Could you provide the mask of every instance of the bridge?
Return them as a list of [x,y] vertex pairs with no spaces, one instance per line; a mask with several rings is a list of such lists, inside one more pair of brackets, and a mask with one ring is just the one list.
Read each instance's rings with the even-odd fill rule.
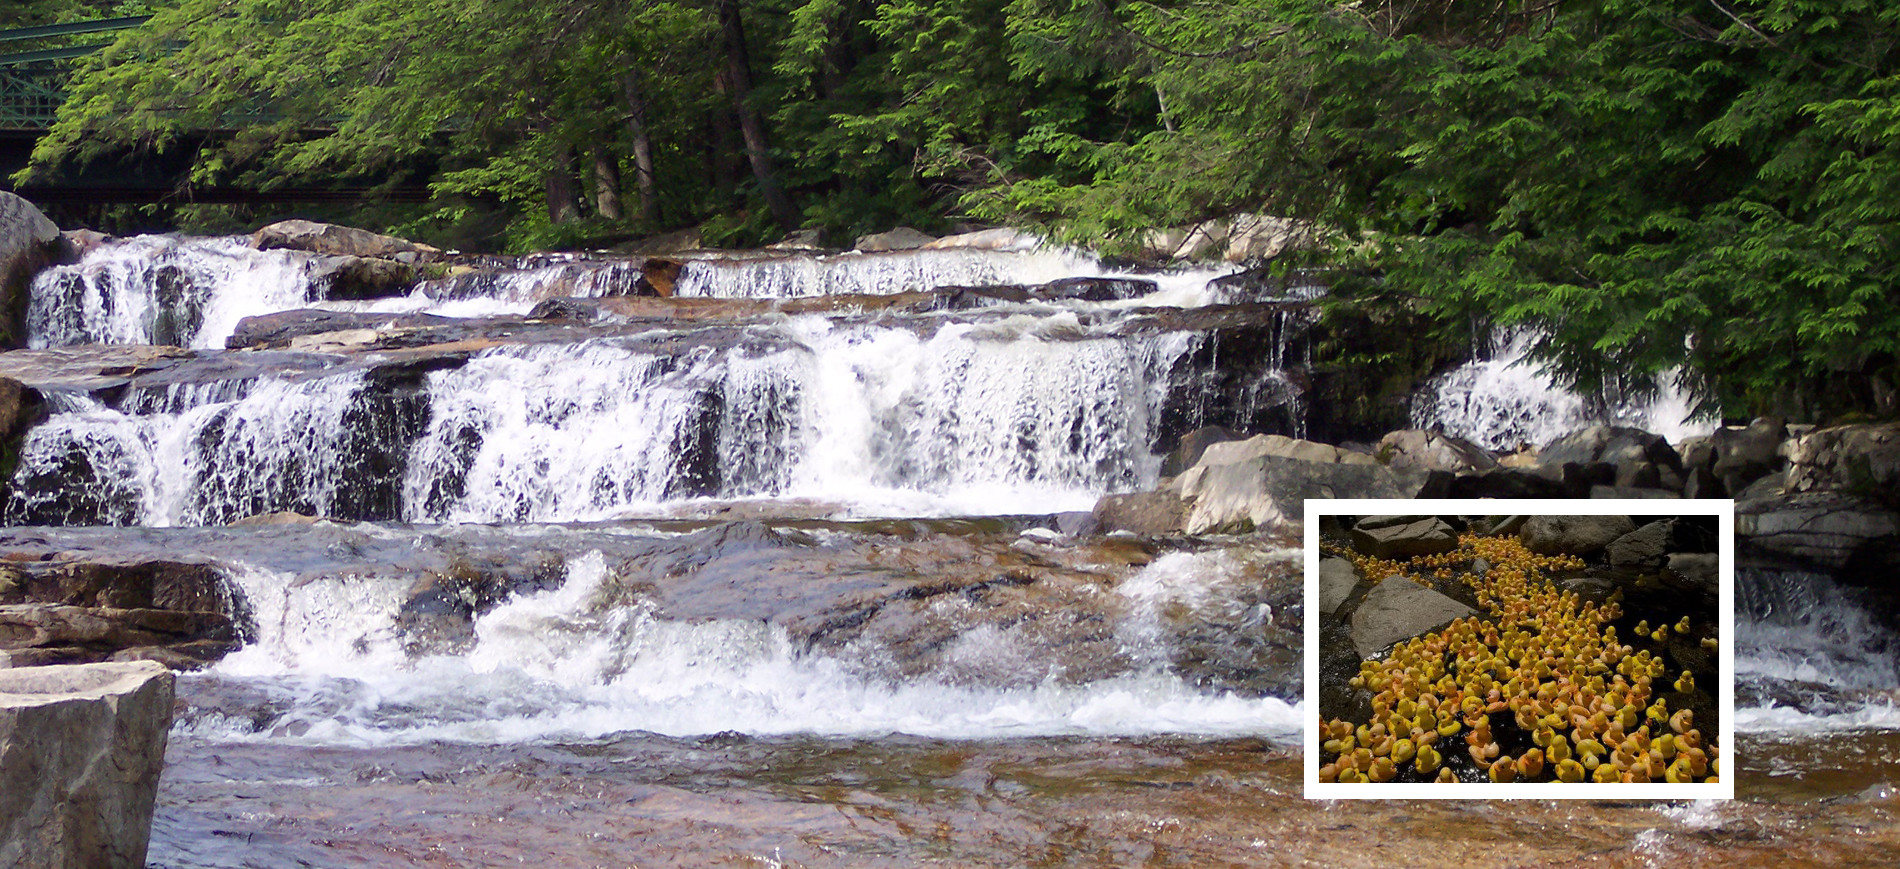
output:
[[[188,142],[166,154],[128,154],[75,167],[64,167],[51,178],[30,185],[6,188],[43,206],[81,207],[118,203],[294,203],[298,202],[425,201],[430,195],[420,181],[394,188],[344,187],[274,187],[263,190],[245,187],[189,185],[190,162],[201,145],[229,134],[229,130],[207,131],[188,137]],[[87,39],[70,44],[0,55],[0,183],[28,165],[34,144],[51,127],[66,96],[65,87],[73,72],[72,61],[106,48],[113,40]],[[0,30],[0,44],[32,40],[55,42],[136,28],[150,19],[149,14],[4,30]]]

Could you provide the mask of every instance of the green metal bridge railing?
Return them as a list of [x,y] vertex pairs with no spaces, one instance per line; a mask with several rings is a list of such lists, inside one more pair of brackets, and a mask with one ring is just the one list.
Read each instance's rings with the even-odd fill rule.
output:
[[[0,130],[45,130],[53,123],[58,109],[65,99],[65,85],[71,71],[65,61],[98,51],[111,43],[99,42],[0,55]],[[129,16],[118,18],[73,22],[0,31],[0,42],[65,37],[130,29],[144,23],[151,16]]]

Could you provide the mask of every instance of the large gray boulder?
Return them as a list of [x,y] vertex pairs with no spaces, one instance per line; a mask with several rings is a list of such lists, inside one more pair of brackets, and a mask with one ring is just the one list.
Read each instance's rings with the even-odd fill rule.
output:
[[1900,565],[1900,514],[1875,501],[1844,492],[1808,492],[1737,502],[1735,526],[1738,542],[1754,550],[1804,561],[1832,569],[1848,567],[1888,567]]
[[1745,427],[1723,427],[1713,431],[1709,439],[1711,473],[1728,493],[1738,493],[1754,481],[1782,469],[1784,460],[1780,453],[1781,446],[1788,436],[1787,426],[1777,418],[1758,418]]
[[1664,519],[1650,522],[1612,541],[1607,548],[1607,556],[1612,565],[1621,566],[1660,567],[1667,558],[1675,524],[1673,520]]
[[1351,617],[1351,639],[1355,649],[1363,660],[1398,642],[1441,628],[1453,621],[1474,614],[1470,607],[1402,576],[1393,576],[1384,579],[1368,593]]
[[1625,487],[1681,489],[1683,483],[1681,458],[1662,436],[1632,428],[1597,425],[1576,431],[1544,447],[1538,457],[1541,472],[1555,479],[1563,479],[1582,473],[1589,476],[1592,469],[1604,466],[1608,479],[1591,479],[1592,483]]
[[1815,431],[1792,441],[1787,448],[1790,463],[1784,485],[1787,492],[1803,492],[1837,490],[1873,497],[1891,504],[1900,504],[1900,423],[1846,425]]
[[1463,473],[1488,471],[1498,467],[1498,463],[1487,451],[1467,441],[1437,432],[1421,430],[1399,430],[1387,434],[1381,438],[1374,454],[1392,468],[1415,468]]
[[1174,491],[1190,505],[1184,529],[1191,534],[1264,530],[1292,531],[1302,525],[1306,500],[1318,498],[1366,498],[1407,499],[1417,497],[1427,477],[1422,473],[1398,472],[1368,461],[1312,461],[1278,455],[1258,455],[1238,461],[1211,463],[1215,453],[1235,443],[1210,445],[1202,462],[1176,479]]
[[1627,515],[1585,515],[1559,516],[1539,515],[1528,518],[1520,532],[1520,538],[1532,552],[1542,555],[1566,554],[1585,555],[1600,551],[1621,536],[1635,530],[1634,522]]
[[30,282],[37,272],[54,261],[63,245],[61,233],[56,225],[28,201],[12,193],[0,191],[0,349],[25,347],[26,312]]
[[270,223],[252,234],[252,246],[258,249],[292,249],[327,255],[382,258],[409,264],[439,260],[443,251],[433,247],[356,228],[298,219]]
[[910,227],[900,226],[889,231],[861,236],[856,240],[855,249],[862,252],[886,252],[918,249],[938,239],[935,237]]
[[1358,584],[1360,578],[1353,564],[1345,558],[1325,558],[1320,561],[1318,567],[1318,580],[1319,608],[1321,613],[1330,615],[1337,611]]
[[1355,547],[1361,552],[1381,559],[1400,560],[1418,556],[1452,551],[1457,548],[1457,534],[1450,524],[1436,517],[1395,517],[1404,521],[1382,523],[1367,521],[1359,522],[1351,531],[1351,538]]
[[148,662],[0,669],[0,865],[17,869],[137,869],[145,864],[153,807],[173,708],[173,675],[161,665]]

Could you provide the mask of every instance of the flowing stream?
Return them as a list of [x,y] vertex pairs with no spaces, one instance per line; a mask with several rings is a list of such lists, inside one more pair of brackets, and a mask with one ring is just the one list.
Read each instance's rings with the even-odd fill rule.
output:
[[[1299,317],[1209,283],[1224,270],[1129,274],[1075,251],[1027,249],[692,257],[677,272],[675,303],[702,306],[702,320],[607,312],[587,321],[525,316],[550,300],[615,302],[643,279],[638,262],[552,255],[428,280],[386,299],[330,300],[333,261],[226,240],[143,237],[108,243],[33,283],[30,343],[48,353],[89,354],[91,343],[199,348],[46,388],[49,414],[20,450],[1,534],[22,558],[178,559],[214,565],[244,604],[245,647],[184,678],[153,847],[152,866],[571,865],[1382,865],[1379,848],[1410,848],[1409,865],[1853,865],[1857,855],[1899,847],[1890,778],[1900,642],[1827,578],[1759,569],[1739,575],[1740,795],[1736,805],[1381,805],[1337,813],[1299,800],[1301,560],[1291,541],[1239,537],[1154,545],[1063,530],[1102,495],[1154,487],[1167,445],[1197,425],[1278,423],[1297,434],[1305,406],[1287,349]],[[1415,402],[1415,420],[1499,448],[1546,440],[1602,415],[1523,363],[1522,339],[1441,378]],[[224,352],[241,318],[305,309],[348,317],[365,336]],[[1075,278],[1115,282],[1058,294],[991,293],[957,305],[774,308],[802,300],[1045,286]],[[1666,395],[1609,417],[1680,437],[1695,429]]]

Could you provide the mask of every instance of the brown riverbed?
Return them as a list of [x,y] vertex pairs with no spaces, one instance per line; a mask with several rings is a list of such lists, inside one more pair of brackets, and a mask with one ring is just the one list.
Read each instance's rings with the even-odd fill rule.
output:
[[[1710,867],[1893,866],[1900,852],[1900,801],[1890,786],[1900,736],[1885,733],[1816,740],[1743,739],[1738,801],[1694,804],[1560,801],[1307,801],[1300,797],[1298,750],[1254,739],[1080,738],[962,742],[893,737],[875,740],[728,736],[682,739],[635,735],[581,745],[342,748],[174,739],[160,795],[152,867],[542,866],[547,867],[768,866],[947,866]],[[1853,758],[1850,767],[1835,769],[1833,757]]]

